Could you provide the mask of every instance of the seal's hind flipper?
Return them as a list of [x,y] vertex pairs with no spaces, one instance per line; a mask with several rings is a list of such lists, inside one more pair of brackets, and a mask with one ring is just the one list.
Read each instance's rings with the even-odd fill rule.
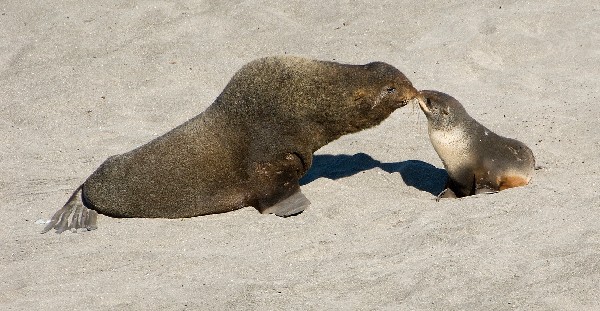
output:
[[97,219],[97,212],[88,208],[83,204],[82,197],[82,185],[75,190],[75,191],[64,206],[56,212],[41,233],[46,233],[52,229],[56,229],[56,233],[61,233],[67,230],[70,230],[74,232],[81,228],[87,229],[88,231],[97,229],[96,221]]
[[310,201],[304,196],[300,190],[298,190],[293,194],[285,199],[261,211],[261,213],[266,214],[274,214],[278,216],[283,217],[293,216],[301,213],[310,205]]
[[498,183],[499,185],[499,191],[515,187],[526,186],[529,182],[530,177],[519,175],[505,175],[500,178]]

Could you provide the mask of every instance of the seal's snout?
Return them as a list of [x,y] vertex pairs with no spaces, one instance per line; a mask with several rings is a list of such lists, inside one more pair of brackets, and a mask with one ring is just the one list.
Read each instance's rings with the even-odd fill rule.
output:
[[418,96],[416,97],[415,98],[415,99],[423,112],[428,113],[430,113],[430,107],[429,109],[430,100],[422,93],[424,92],[419,92]]
[[409,104],[413,105],[417,103],[419,94],[418,90],[416,89],[408,82],[408,85],[401,94],[403,95],[401,101],[400,99],[400,103],[399,107],[403,107]]
[[419,101],[420,100],[416,97],[410,97],[412,98],[404,99],[400,100],[398,103],[398,107],[403,107],[409,104],[414,105],[416,105]]

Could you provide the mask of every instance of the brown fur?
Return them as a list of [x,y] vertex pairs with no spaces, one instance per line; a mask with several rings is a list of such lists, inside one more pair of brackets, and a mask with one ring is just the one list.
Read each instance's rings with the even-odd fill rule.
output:
[[529,180],[528,179],[523,177],[524,176],[504,176],[501,178],[499,178],[498,185],[499,185],[498,189],[501,190],[509,189],[510,188],[523,186],[528,184]]
[[532,151],[524,144],[516,140],[500,136],[489,130],[472,118],[458,101],[449,95],[438,91],[420,91],[420,105],[428,120],[430,138],[433,146],[443,162],[448,174],[448,179],[445,190],[441,193],[439,197],[461,197],[479,193],[494,192],[528,184],[533,174],[535,161]]
[[[292,57],[268,57],[251,62],[238,71],[212,105],[199,115],[160,137],[132,151],[107,159],[81,186],[81,195],[74,195],[81,205],[106,215],[120,217],[149,217],[180,218],[232,211],[247,206],[253,206],[263,213],[275,213],[283,217],[300,212],[310,203],[300,192],[298,181],[311,166],[313,153],[319,148],[343,135],[356,132],[377,125],[398,108],[417,96],[417,92],[406,77],[397,69],[387,64],[379,62],[362,65],[350,65]],[[80,228],[69,224],[57,227],[68,211],[62,208],[45,230],[55,228],[59,231]]]

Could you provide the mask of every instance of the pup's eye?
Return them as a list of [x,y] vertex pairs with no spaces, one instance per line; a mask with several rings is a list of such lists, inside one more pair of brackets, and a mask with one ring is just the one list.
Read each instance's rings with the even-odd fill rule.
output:
[[387,94],[392,94],[396,92],[396,89],[393,87],[388,87],[386,90]]

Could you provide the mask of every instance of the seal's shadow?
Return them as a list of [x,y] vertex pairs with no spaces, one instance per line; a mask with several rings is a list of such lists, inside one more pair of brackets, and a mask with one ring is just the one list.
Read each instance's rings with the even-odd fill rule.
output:
[[399,162],[387,163],[383,163],[374,159],[369,155],[362,153],[358,153],[354,155],[315,155],[313,158],[313,164],[311,168],[300,181],[300,185],[305,185],[319,178],[324,177],[333,180],[349,176],[377,167],[389,173],[399,173],[407,185],[414,187],[422,191],[426,191],[434,195],[438,195],[444,188],[447,177],[447,173],[444,169],[440,169],[428,163],[417,160],[410,160]]

